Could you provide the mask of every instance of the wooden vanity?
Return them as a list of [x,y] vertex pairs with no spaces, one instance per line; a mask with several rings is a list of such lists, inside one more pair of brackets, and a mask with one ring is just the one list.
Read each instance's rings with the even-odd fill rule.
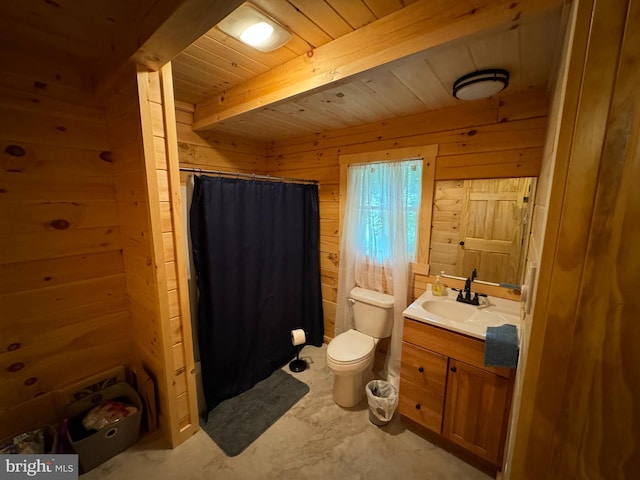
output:
[[399,413],[480,458],[501,469],[515,374],[515,369],[484,367],[484,341],[405,317],[402,350],[399,399]]

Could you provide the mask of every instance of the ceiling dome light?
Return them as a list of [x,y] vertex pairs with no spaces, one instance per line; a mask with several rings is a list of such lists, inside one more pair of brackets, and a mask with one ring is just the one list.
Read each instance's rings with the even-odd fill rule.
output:
[[509,71],[502,69],[488,69],[470,73],[461,77],[454,82],[453,89],[453,96],[459,99],[466,100],[475,100],[489,97],[498,93],[508,87],[509,83]]
[[225,33],[262,52],[268,52],[276,49],[282,46],[291,38],[291,34],[279,24],[261,12],[250,4],[243,4],[218,23],[217,27]]
[[245,43],[251,46],[259,45],[266,41],[273,34],[274,28],[270,25],[264,22],[260,22],[250,26],[241,33],[240,39]]

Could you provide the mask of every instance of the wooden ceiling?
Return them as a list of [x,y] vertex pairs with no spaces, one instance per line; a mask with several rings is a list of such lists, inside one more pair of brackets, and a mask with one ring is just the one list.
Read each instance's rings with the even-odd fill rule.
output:
[[259,52],[214,27],[172,61],[177,99],[194,104],[241,82],[247,80],[309,52],[316,48],[402,8],[404,3],[414,3],[397,0],[254,0],[250,2],[292,32],[292,39],[283,47],[268,53]]
[[[401,58],[293,96],[208,122],[202,129],[223,132],[265,140],[274,140],[330,130],[448,107],[461,101],[451,96],[452,84],[460,75],[486,68],[505,68],[511,72],[509,92],[548,88],[561,39],[561,7],[557,4],[550,8],[491,29]],[[253,4],[284,26],[292,33],[292,40],[283,47],[272,52],[262,53],[243,44],[214,27],[173,60],[175,96],[178,101],[196,105],[196,110],[203,104],[220,103],[229,90],[252,86],[250,82],[277,68],[284,68],[301,58],[311,58],[318,47],[328,48],[335,40],[371,25],[377,25],[398,15],[399,10],[418,7],[415,1],[385,0],[251,0]]]
[[27,71],[34,60],[53,66],[63,77],[68,66],[86,75],[87,90],[100,93],[114,84],[118,71],[132,59],[153,69],[172,58],[176,99],[183,105],[195,105],[195,129],[218,131],[267,141],[326,131],[450,106],[459,101],[450,96],[453,81],[461,75],[482,68],[499,67],[511,71],[509,92],[548,87],[562,35],[562,11],[568,0],[357,0],[250,0],[252,4],[293,32],[291,42],[273,52],[261,53],[229,37],[213,26],[243,0],[215,2],[208,0],[92,0],[90,9],[85,0],[14,0],[0,2],[0,53],[6,63],[21,62]]

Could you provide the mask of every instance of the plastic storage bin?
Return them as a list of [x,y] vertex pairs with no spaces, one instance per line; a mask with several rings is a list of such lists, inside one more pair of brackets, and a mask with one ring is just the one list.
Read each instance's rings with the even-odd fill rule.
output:
[[70,427],[67,433],[67,439],[70,445],[79,456],[80,470],[85,473],[134,444],[139,436],[143,408],[141,400],[137,392],[128,383],[116,383],[92,395],[65,407],[65,413],[71,422],[78,422],[93,408],[109,400],[118,400],[136,407],[137,411],[118,422],[107,426],[84,438],[80,438],[74,433],[74,429]]

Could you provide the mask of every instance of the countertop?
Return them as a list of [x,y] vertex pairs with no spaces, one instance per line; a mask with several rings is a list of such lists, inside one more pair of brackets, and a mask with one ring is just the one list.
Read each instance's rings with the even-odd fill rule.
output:
[[484,340],[487,327],[508,324],[515,325],[520,331],[521,321],[521,303],[514,301],[491,296],[487,297],[480,297],[480,306],[474,306],[455,301],[459,293],[447,287],[447,296],[433,296],[431,290],[431,284],[428,284],[427,289],[423,294],[404,310],[403,315],[408,318]]

